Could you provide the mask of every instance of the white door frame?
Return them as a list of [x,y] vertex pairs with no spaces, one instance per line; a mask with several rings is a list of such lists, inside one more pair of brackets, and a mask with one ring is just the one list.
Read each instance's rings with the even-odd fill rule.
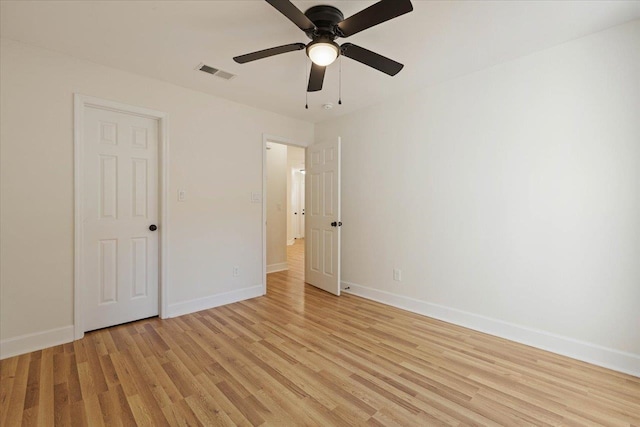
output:
[[262,133],[262,169],[263,173],[262,184],[262,256],[263,295],[266,295],[267,291],[267,248],[267,233],[266,229],[267,213],[267,172],[266,161],[267,143],[269,142],[302,148],[306,150],[308,145],[296,142],[282,137]]
[[75,208],[74,223],[74,336],[76,340],[84,337],[82,301],[82,270],[84,261],[82,228],[83,204],[83,170],[82,159],[84,139],[84,113],[87,106],[110,111],[136,115],[158,120],[158,151],[159,157],[158,168],[159,224],[159,265],[158,278],[159,314],[160,318],[166,318],[168,313],[167,306],[167,271],[169,255],[168,248],[168,201],[166,196],[168,185],[168,115],[163,112],[147,109],[75,93],[74,98],[74,200]]

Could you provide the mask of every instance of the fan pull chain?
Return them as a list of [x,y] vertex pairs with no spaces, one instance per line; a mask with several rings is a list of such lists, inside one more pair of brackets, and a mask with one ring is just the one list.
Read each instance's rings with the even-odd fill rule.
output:
[[342,73],[342,55],[340,55],[339,64],[339,99],[338,104],[341,105],[342,105],[341,95],[341,91]]
[[[306,61],[305,59],[305,84],[309,84],[307,83],[309,79],[309,78],[307,70],[309,69],[309,64],[308,57]],[[305,87],[305,109],[309,110],[308,109],[308,91]]]

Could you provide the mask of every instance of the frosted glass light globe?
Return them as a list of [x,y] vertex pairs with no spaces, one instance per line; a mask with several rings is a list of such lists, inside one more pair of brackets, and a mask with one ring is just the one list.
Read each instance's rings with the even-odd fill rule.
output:
[[311,45],[308,50],[308,55],[312,62],[320,66],[327,66],[335,61],[338,55],[338,49],[336,45],[329,43],[323,42],[319,42]]

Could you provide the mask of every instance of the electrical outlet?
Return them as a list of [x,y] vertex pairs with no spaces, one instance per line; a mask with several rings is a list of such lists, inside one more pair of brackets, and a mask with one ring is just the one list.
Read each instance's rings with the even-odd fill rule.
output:
[[178,201],[183,202],[181,201],[185,201],[186,197],[186,190],[182,189],[179,189],[178,192]]
[[238,277],[240,274],[239,266],[234,266],[233,269],[233,275],[234,277]]
[[394,267],[393,274],[393,280],[396,281],[400,282],[402,279],[402,270],[395,268]]

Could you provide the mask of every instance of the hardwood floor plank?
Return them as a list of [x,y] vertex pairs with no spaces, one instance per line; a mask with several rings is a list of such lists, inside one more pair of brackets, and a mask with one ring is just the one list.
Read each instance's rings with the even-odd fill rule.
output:
[[8,414],[12,391],[14,387],[15,378],[18,361],[18,357],[14,357],[6,360],[6,364],[4,361],[0,361],[0,425],[6,425],[6,418]]
[[203,422],[200,422],[185,400],[184,399],[169,406],[162,409],[164,414],[170,425],[174,426],[183,427],[204,426]]
[[190,379],[193,376],[186,370],[181,370],[179,365],[174,362],[167,362],[161,366],[167,377],[171,380],[179,394],[184,398],[194,395],[196,391]]
[[[32,354],[27,354],[15,357],[16,361],[15,373],[12,379],[12,387],[8,404],[6,406],[6,413],[1,417],[4,421],[3,425],[12,426],[21,425],[26,397],[27,388],[30,364]],[[2,361],[2,366],[9,362]]]
[[201,424],[208,426],[232,426],[236,425],[229,417],[226,413],[221,413],[217,411],[211,411],[204,406],[201,401],[194,396],[189,396],[186,401],[189,407],[198,419]]
[[95,394],[99,394],[108,391],[108,388],[104,373],[99,358],[98,352],[95,344],[94,336],[91,336],[90,345],[86,346],[87,363],[88,365]]
[[248,403],[246,399],[240,396],[224,381],[223,381],[215,385],[224,395],[243,415],[253,426],[259,426],[264,422],[259,412],[255,406]]
[[205,390],[217,405],[221,407],[225,414],[237,425],[245,425],[247,426],[251,425],[249,422],[228,397],[215,385],[220,382],[214,383],[212,380],[211,376],[204,374],[200,374],[195,378],[199,382],[199,386]]
[[38,426],[38,410],[36,406],[24,410],[23,414],[21,426],[25,427]]
[[120,420],[118,412],[119,412],[118,405],[119,401],[116,389],[109,389],[109,390],[99,394],[98,396],[98,400],[104,425],[108,426],[112,426],[119,425]]
[[153,415],[150,409],[146,404],[140,395],[135,395],[126,397],[132,411],[135,422],[135,425],[145,427],[151,427],[155,426]]
[[40,384],[38,408],[38,421],[40,425],[54,425],[54,400],[49,397],[54,395],[54,371],[53,373],[54,364],[53,360],[54,356],[54,347],[42,351],[40,374]]
[[214,426],[368,426],[497,425],[640,426],[640,378],[609,370],[350,295],[336,297],[304,283],[302,240],[288,247],[290,270],[268,275],[268,295],[168,320],[153,318],[88,333],[83,340],[0,361],[0,425],[10,427],[25,425],[86,426]]
[[66,382],[70,374],[69,367],[69,353],[61,352],[54,354],[53,359],[54,383],[56,385],[61,384]]
[[[39,400],[40,388],[40,378],[41,358],[37,357],[30,360],[28,377],[27,382],[27,388],[24,401],[24,407],[23,407],[25,411],[34,407],[38,405]],[[39,355],[42,352],[38,352]]]
[[54,426],[67,426],[71,424],[71,418],[68,386],[66,382],[62,382],[54,386]]
[[163,414],[159,403],[154,396],[154,391],[159,391],[154,382],[149,383],[141,369],[136,363],[134,356],[132,356],[132,350],[127,350],[124,354],[124,362],[127,366],[138,391],[136,395],[127,397],[137,422],[139,417],[145,421],[150,420],[155,427],[163,426],[168,424]]
[[72,421],[72,426],[86,427],[90,425],[87,419],[87,413],[85,404],[82,400],[75,402],[70,403],[70,417]]
[[148,357],[146,362],[153,373],[153,376],[162,388],[169,401],[169,407],[182,400],[184,397],[175,384],[167,374],[156,358],[152,357]]
[[280,393],[276,388],[263,388],[255,394],[256,398],[264,405],[273,409],[267,418],[267,425],[276,426],[290,426],[294,425],[309,426],[314,426],[318,424],[302,404],[300,400],[286,393]]
[[122,386],[123,385],[118,384],[114,389],[117,397],[117,406],[121,423],[124,426],[130,426],[135,425],[135,418]]
[[97,394],[93,394],[83,399],[85,409],[87,418],[91,426],[101,427],[105,426],[105,422],[103,414],[103,409],[100,404],[99,397]]
[[[208,414],[210,420],[217,425],[235,425],[234,420],[229,413],[233,414],[240,424],[244,423],[243,418],[233,411],[227,403],[231,403],[224,395],[216,393],[217,387],[207,382],[206,374],[199,374],[194,380],[193,384],[196,391],[193,395],[188,398],[189,403],[197,404],[197,408],[204,410]],[[198,416],[202,421],[202,418],[199,414]],[[215,399],[213,395],[217,395]]]

